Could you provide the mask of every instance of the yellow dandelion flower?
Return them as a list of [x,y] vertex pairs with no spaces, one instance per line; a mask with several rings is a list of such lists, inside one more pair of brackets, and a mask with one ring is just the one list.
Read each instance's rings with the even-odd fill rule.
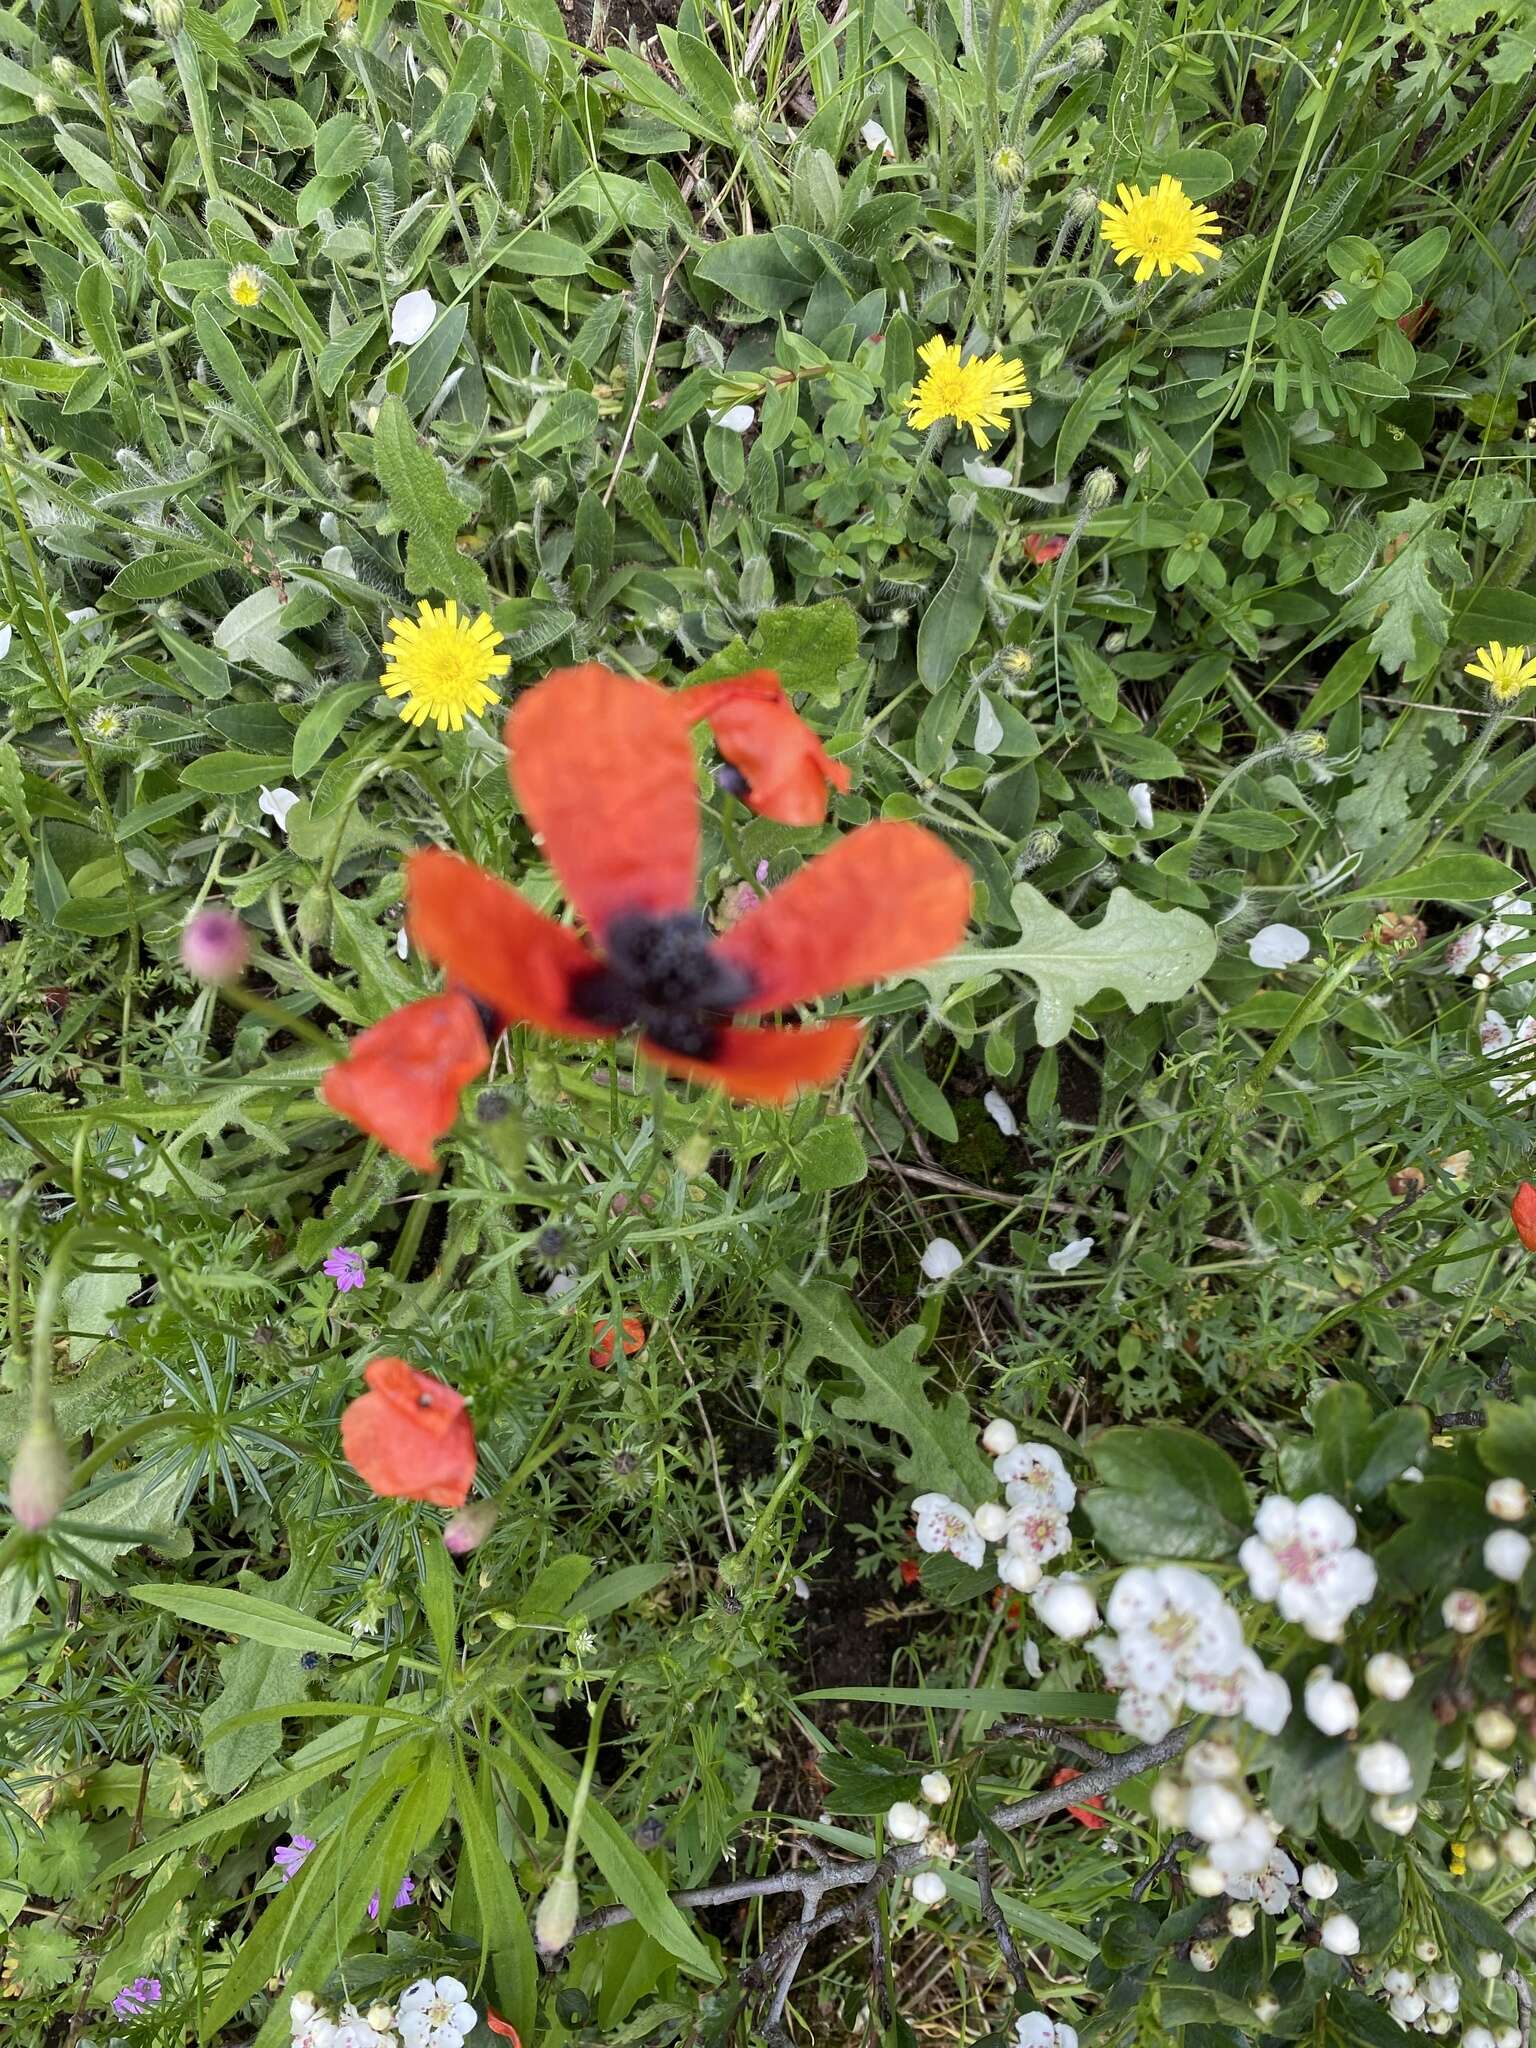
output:
[[1028,407],[1033,401],[1021,362],[1011,359],[1005,362],[999,355],[963,359],[959,346],[936,336],[919,348],[919,357],[929,368],[911,395],[908,424],[924,430],[947,418],[972,431],[978,449],[989,445],[983,428],[1006,429],[1008,422],[1005,409]]
[[1506,646],[1496,641],[1477,648],[1473,661],[1466,666],[1465,673],[1488,684],[1491,695],[1500,703],[1511,702],[1525,690],[1536,684],[1536,658],[1529,658],[1529,649],[1523,644]]
[[1123,265],[1135,259],[1134,283],[1142,284],[1156,272],[1166,280],[1175,268],[1198,277],[1206,260],[1218,260],[1220,252],[1213,238],[1223,232],[1212,210],[1191,202],[1179,180],[1165,173],[1151,191],[1143,192],[1139,185],[1117,186],[1118,204],[1100,200],[1101,233],[1115,253],[1115,263]]
[[260,271],[249,265],[237,265],[230,270],[227,280],[228,297],[237,308],[246,309],[254,308],[260,304],[265,291],[265,279]]
[[485,614],[463,617],[452,599],[440,609],[422,600],[418,619],[391,618],[388,628],[394,637],[383,644],[387,667],[379,682],[390,698],[404,698],[400,718],[419,728],[431,719],[440,731],[462,731],[466,715],[478,716],[499,699],[489,680],[507,675],[511,659],[497,652],[502,637]]

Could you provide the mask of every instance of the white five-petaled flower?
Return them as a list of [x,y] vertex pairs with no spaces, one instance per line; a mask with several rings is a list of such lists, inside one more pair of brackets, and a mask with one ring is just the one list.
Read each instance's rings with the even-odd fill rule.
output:
[[434,1980],[424,1978],[409,1986],[398,2001],[398,2026],[402,2048],[459,2048],[477,2023],[478,2013],[468,2001],[468,1990],[459,1980],[444,1975]]
[[1297,1881],[1297,1868],[1285,1851],[1276,1846],[1271,1848],[1260,1867],[1254,1872],[1227,1875],[1223,1888],[1232,1899],[1255,1899],[1263,1912],[1270,1917],[1280,1917],[1291,1908],[1291,1889]]
[[1287,968],[1306,959],[1311,949],[1307,936],[1292,925],[1276,923],[1264,927],[1253,935],[1249,942],[1248,950],[1251,963],[1261,968],[1274,970]]
[[1012,1508],[1032,1502],[1047,1505],[1064,1515],[1070,1513],[1076,1503],[1077,1491],[1059,1453],[1049,1446],[1015,1441],[993,1458],[993,1470],[997,1480],[1005,1486],[1008,1503]]
[[1355,1522],[1346,1509],[1330,1496],[1315,1493],[1298,1504],[1279,1494],[1266,1497],[1255,1517],[1255,1531],[1240,1547],[1239,1556],[1255,1598],[1275,1603],[1286,1620],[1301,1623],[1316,1640],[1339,1642],[1350,1614],[1372,1598],[1378,1574],[1369,1556],[1354,1546]]
[[[1479,1028],[1480,1047],[1489,1060],[1497,1060],[1511,1053],[1517,1053],[1536,1042],[1536,1015],[1525,1014],[1513,1028],[1500,1013],[1490,1010],[1485,1015]],[[1536,1079],[1532,1075],[1531,1062],[1527,1060],[1516,1060],[1514,1072],[1491,1075],[1488,1082],[1495,1094],[1515,1104],[1536,1095]]]
[[1476,967],[1484,946],[1485,928],[1480,922],[1468,927],[1448,943],[1443,958],[1445,970],[1450,973],[1468,973]]
[[985,1559],[985,1546],[972,1515],[962,1506],[940,1493],[927,1493],[916,1498],[912,1504],[916,1537],[919,1547],[929,1554],[948,1552],[974,1568],[980,1568]]
[[1071,1239],[1066,1245],[1047,1256],[1046,1265],[1059,1276],[1069,1273],[1090,1256],[1096,1240],[1090,1235]]
[[287,820],[292,809],[300,800],[299,794],[283,786],[271,788],[261,785],[258,795],[258,811],[274,820],[280,831],[286,834],[288,827]]
[[391,342],[397,346],[409,348],[421,341],[431,329],[438,314],[437,303],[429,290],[422,288],[407,293],[394,302],[391,318]]
[[1136,1567],[1123,1573],[1110,1597],[1105,1615],[1111,1633],[1088,1645],[1104,1670],[1106,1682],[1119,1693],[1117,1716],[1120,1725],[1143,1740],[1156,1740],[1170,1730],[1182,1708],[1225,1715],[1241,1715],[1264,1732],[1279,1733],[1290,1711],[1290,1694],[1283,1680],[1266,1670],[1256,1653],[1245,1645],[1241,1621],[1234,1607],[1211,1581],[1189,1567],[1169,1565],[1154,1568]]

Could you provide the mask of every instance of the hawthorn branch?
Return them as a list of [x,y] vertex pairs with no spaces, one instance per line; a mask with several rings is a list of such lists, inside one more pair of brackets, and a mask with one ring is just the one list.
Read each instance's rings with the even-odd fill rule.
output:
[[1026,1984],[1025,1970],[1006,1920],[994,1894],[991,1877],[991,1864],[989,1844],[984,1836],[979,1835],[973,1846],[977,1885],[982,1915],[993,1934],[1017,1988],[1022,1991]]
[[1193,1845],[1195,1838],[1190,1834],[1181,1832],[1175,1835],[1155,1862],[1133,1882],[1129,1896],[1132,1904],[1138,1904],[1160,1876],[1174,1869],[1180,1856]]
[[[742,1973],[744,1981],[769,1981],[793,1949],[805,1947],[833,1927],[868,1918],[881,1891],[887,1884],[929,1860],[922,1844],[900,1844],[881,1857],[842,1862],[818,1861],[814,1868],[792,1870],[669,1893],[677,1907],[705,1907],[794,1894],[802,1899],[802,1918],[774,1940]],[[1103,1757],[1101,1764],[1060,1786],[1048,1787],[996,1809],[990,1824],[1008,1833],[1102,1793],[1172,1760],[1185,1748],[1193,1729],[1186,1724],[1157,1742]],[[613,1903],[581,1918],[573,1931],[572,1939],[633,1920],[632,1908]],[[856,1896],[823,1908],[822,1900],[830,1893],[853,1890]],[[971,1843],[967,1852],[975,1859],[977,1843]]]

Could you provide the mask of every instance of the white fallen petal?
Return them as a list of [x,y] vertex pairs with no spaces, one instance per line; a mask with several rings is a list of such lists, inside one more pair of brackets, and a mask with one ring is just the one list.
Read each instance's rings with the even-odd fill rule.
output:
[[393,304],[391,323],[391,340],[394,345],[408,348],[421,341],[430,330],[437,316],[438,306],[431,292],[423,288],[405,294]]
[[950,1240],[940,1237],[931,1241],[925,1246],[920,1262],[922,1272],[929,1279],[936,1282],[946,1279],[959,1270],[963,1263],[963,1256],[958,1247]]
[[1070,1272],[1088,1258],[1094,1248],[1095,1240],[1091,1235],[1072,1239],[1062,1248],[1048,1255],[1046,1263],[1054,1273],[1063,1274]]
[[743,434],[753,426],[756,416],[754,407],[746,403],[740,403],[712,416],[713,424],[729,432]]
[[12,642],[13,634],[13,629],[10,623],[0,623],[0,662],[8,656]]
[[289,813],[300,800],[299,794],[282,786],[270,789],[263,785],[259,789],[258,810],[275,821],[280,831],[287,833]]
[[1130,786],[1127,793],[1137,825],[1144,830],[1150,830],[1154,822],[1153,806],[1150,785],[1145,782],[1139,782]]
[[406,927],[402,924],[397,932],[395,942],[395,950],[398,958],[403,962],[408,960],[410,951],[409,939]]
[[990,757],[1003,739],[1004,731],[1001,721],[988,695],[984,692],[979,692],[974,740],[975,751]]
[[1312,947],[1305,934],[1289,924],[1278,923],[1264,927],[1251,938],[1248,949],[1251,962],[1260,968],[1283,969],[1306,959]]
[[1017,1136],[1019,1128],[1017,1119],[1010,1105],[997,1089],[991,1089],[983,1096],[983,1106],[1002,1134],[1006,1137]]
[[861,126],[860,133],[861,139],[868,150],[882,153],[888,157],[894,156],[894,150],[887,132],[879,122],[870,119]]
[[962,466],[967,479],[980,487],[993,488],[1009,488],[1013,482],[1012,472],[1007,468],[974,460],[966,460]]

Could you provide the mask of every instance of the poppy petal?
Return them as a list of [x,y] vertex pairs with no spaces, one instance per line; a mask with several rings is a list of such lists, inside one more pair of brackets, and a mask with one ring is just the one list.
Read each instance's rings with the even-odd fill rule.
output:
[[344,1455],[374,1493],[382,1497],[415,1499],[450,1508],[462,1507],[468,1496],[476,1470],[476,1447],[473,1426],[461,1394],[396,1357],[372,1360],[364,1375],[370,1391],[350,1402],[342,1414],[340,1428]]
[[739,1008],[750,1013],[779,1009],[844,989],[858,987],[941,957],[959,945],[970,915],[970,868],[932,833],[912,822],[882,821],[859,828],[816,857],[768,895],[717,942],[716,952],[751,974],[754,992]]
[[451,992],[406,1005],[362,1032],[321,1081],[321,1095],[332,1109],[426,1174],[436,1169],[433,1146],[457,1121],[461,1089],[489,1066],[489,1047],[473,1002],[463,993]]
[[691,743],[673,694],[650,682],[619,676],[594,663],[555,672],[519,699],[506,724],[510,776],[522,808],[576,910],[600,938],[614,918],[628,912],[667,914],[693,907],[699,838],[696,772]]
[[778,1104],[804,1089],[826,1086],[839,1077],[853,1059],[862,1036],[862,1028],[851,1020],[837,1019],[823,1025],[804,1028],[721,1029],[713,1059],[695,1059],[641,1039],[639,1048],[646,1059],[686,1078],[717,1086],[736,1099]]
[[589,1038],[605,1035],[570,1009],[572,981],[592,971],[596,961],[574,932],[535,909],[520,893],[457,855],[433,848],[412,855],[407,866],[408,925],[412,940],[455,979],[507,1017],[555,1034]]
[[829,787],[846,794],[851,784],[849,767],[828,755],[819,737],[796,711],[772,671],[761,670],[737,677],[694,686],[677,693],[689,722],[707,721],[722,757],[745,778],[744,803],[757,814],[791,826],[814,826],[826,820]]

